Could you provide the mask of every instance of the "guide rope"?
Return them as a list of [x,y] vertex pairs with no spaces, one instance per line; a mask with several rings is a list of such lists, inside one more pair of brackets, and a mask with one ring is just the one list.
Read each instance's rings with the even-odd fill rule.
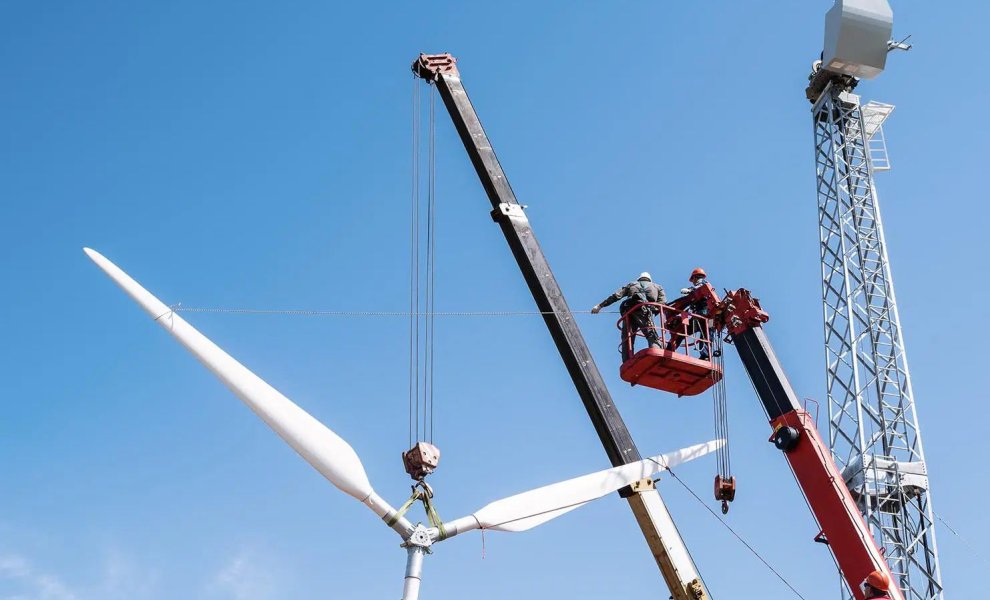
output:
[[703,500],[669,468],[665,470],[686,490],[741,543],[755,556],[762,562],[767,569],[771,572],[792,591],[795,596],[803,600],[807,600],[792,584],[765,559],[760,553],[726,522]]
[[985,564],[990,565],[990,561],[976,549],[977,548],[964,537],[957,532],[950,524],[945,521],[941,515],[937,513],[933,513],[936,519],[940,522],[969,549],[970,553],[980,559]]

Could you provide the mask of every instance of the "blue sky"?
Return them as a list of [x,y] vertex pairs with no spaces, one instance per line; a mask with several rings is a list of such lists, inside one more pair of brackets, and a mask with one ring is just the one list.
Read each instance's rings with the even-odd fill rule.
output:
[[[357,503],[331,487],[150,321],[84,257],[81,246],[97,248],[170,304],[222,307],[403,310],[406,306],[411,76],[407,66],[420,51],[454,53],[484,124],[573,309],[587,309],[644,268],[669,289],[678,289],[693,266],[704,265],[718,286],[753,288],[773,317],[767,330],[799,393],[825,401],[811,124],[803,90],[830,2],[821,2],[697,3],[319,3],[5,3],[0,10],[0,163],[2,303],[0,458],[0,598],[95,599],[398,597],[404,558],[393,534]],[[938,539],[948,597],[976,596],[990,553],[969,547],[990,534],[981,501],[990,491],[982,469],[986,404],[980,337],[987,241],[984,174],[987,149],[982,29],[990,14],[984,3],[896,3],[896,34],[913,33],[914,51],[893,57],[884,76],[859,88],[864,97],[898,105],[886,129],[894,167],[878,183],[937,510],[963,538],[940,528]],[[437,432],[444,459],[433,479],[442,516],[458,517],[498,497],[609,466],[542,322],[534,317],[438,319]],[[383,497],[400,504],[409,490],[398,455],[407,445],[405,320],[189,314],[193,324],[352,443]],[[529,533],[485,535],[476,535],[442,544],[427,562],[424,598],[603,597],[619,589],[666,598],[661,580],[624,501],[612,496]],[[837,598],[838,580],[825,548],[810,541],[818,531],[780,455],[765,441],[769,430],[740,364],[731,356],[727,370],[734,467],[741,486],[728,521],[808,598]],[[438,112],[438,310],[530,310],[533,305],[462,148],[443,111]],[[681,399],[621,384],[611,318],[583,316],[579,322],[641,451],[666,451],[713,436],[709,398]],[[790,597],[788,591],[681,487],[665,478],[660,487],[714,598]],[[715,462],[699,461],[678,474],[707,500]]]

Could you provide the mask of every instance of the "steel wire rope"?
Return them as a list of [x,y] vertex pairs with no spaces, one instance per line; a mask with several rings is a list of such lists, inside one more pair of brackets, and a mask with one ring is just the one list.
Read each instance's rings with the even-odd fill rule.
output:
[[990,561],[984,555],[980,554],[974,546],[965,538],[961,535],[948,523],[944,520],[940,514],[933,511],[935,518],[939,521],[970,550],[972,554],[988,565],[990,565]]
[[717,466],[720,475],[726,479],[731,477],[731,465],[729,449],[729,427],[727,407],[727,398],[725,388],[725,381],[723,348],[721,336],[709,334],[710,352],[712,361],[716,365],[722,376],[715,383],[713,387],[713,416],[715,423],[716,436],[725,440],[725,444],[716,452]]
[[414,75],[413,79],[411,117],[411,170],[410,189],[409,242],[409,301],[408,380],[408,440],[410,448],[413,443],[413,421],[414,417],[413,406],[413,399],[414,395],[413,382],[414,364],[413,360],[414,346],[413,340],[414,316],[414,284],[415,280],[413,255],[416,235],[414,225],[416,183],[418,171],[416,164],[417,132],[416,122],[418,91],[418,82]]
[[419,436],[418,428],[419,400],[419,346],[418,342],[420,310],[418,305],[419,295],[419,260],[418,256],[419,244],[419,181],[420,167],[419,162],[421,98],[419,80],[414,75],[413,80],[412,122],[412,153],[411,160],[412,166],[410,212],[410,305],[408,314],[410,323],[409,332],[409,428],[410,448]]
[[427,328],[428,373],[429,393],[426,400],[426,407],[424,411],[424,431],[427,424],[427,413],[429,418],[428,438],[430,443],[434,442],[434,413],[435,331],[435,296],[436,292],[435,277],[436,245],[436,148],[435,115],[436,87],[430,84],[429,124],[428,141],[429,145],[428,158],[427,272],[427,301],[428,305]]
[[789,581],[766,560],[760,553],[726,522],[721,518],[698,496],[696,492],[676,475],[672,469],[668,468],[665,470],[717,520],[741,543],[755,556],[782,582],[799,598],[803,600],[807,600]]
[[[322,310],[318,309],[269,309],[214,307],[185,307],[174,305],[164,316],[170,313],[203,313],[228,314],[294,316],[313,317],[402,317],[427,316],[427,312],[399,311]],[[523,316],[567,315],[592,315],[591,310],[571,311],[518,311],[492,310],[490,311],[433,311],[432,316],[449,317],[500,317]],[[603,311],[599,314],[620,314],[614,311]]]

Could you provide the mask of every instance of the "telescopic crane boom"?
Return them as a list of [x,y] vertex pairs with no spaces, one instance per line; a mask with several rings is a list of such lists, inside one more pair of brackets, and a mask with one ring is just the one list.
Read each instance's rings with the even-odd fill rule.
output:
[[[421,55],[412,65],[413,74],[436,86],[493,207],[491,216],[501,229],[522,273],[611,462],[615,466],[640,460],[641,456],[614,404],[531,227],[523,207],[517,200],[462,84],[455,58],[449,54]],[[674,600],[698,600],[710,598],[694,563],[652,480],[646,479],[619,492],[628,501]]]
[[[742,289],[727,293],[724,299],[720,299],[712,286],[706,284],[671,302],[670,306],[680,311],[703,302],[708,306],[715,330],[726,336],[726,341],[735,347],[766,412],[773,431],[769,441],[782,451],[794,474],[820,527],[820,532],[814,539],[829,546],[853,597],[857,600],[865,600],[860,584],[874,569],[892,576],[887,562],[874,540],[829,451],[828,444],[819,433],[815,421],[802,406],[779,361],[762,326],[770,317],[748,290]],[[889,592],[891,600],[904,600],[904,595],[893,586]]]

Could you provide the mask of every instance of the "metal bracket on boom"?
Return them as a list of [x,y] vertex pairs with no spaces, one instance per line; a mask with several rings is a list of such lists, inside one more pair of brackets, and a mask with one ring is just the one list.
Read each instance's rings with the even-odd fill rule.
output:
[[497,209],[491,211],[492,220],[498,223],[502,222],[504,218],[515,219],[523,221],[529,221],[524,211],[525,206],[517,203],[503,203],[499,204]]
[[650,478],[645,478],[631,484],[630,487],[632,491],[638,493],[655,490],[656,488],[656,483],[654,479]]

